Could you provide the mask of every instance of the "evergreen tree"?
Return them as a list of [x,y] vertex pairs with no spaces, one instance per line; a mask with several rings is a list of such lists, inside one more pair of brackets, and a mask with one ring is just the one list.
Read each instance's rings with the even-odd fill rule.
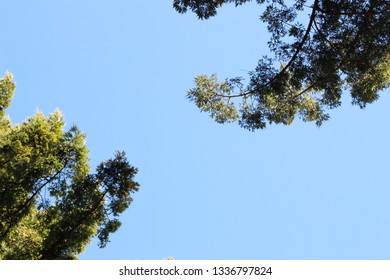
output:
[[100,164],[94,174],[90,174],[89,166],[88,151],[85,145],[85,135],[75,126],[64,132],[64,118],[59,110],[46,117],[40,112],[23,123],[13,126],[4,112],[10,105],[15,87],[11,74],[7,73],[0,81],[0,259],[75,259],[76,255],[84,251],[86,246],[95,235],[100,239],[99,247],[104,247],[109,241],[109,235],[120,227],[119,215],[128,208],[132,200],[131,193],[138,191],[139,184],[132,179],[138,171],[128,163],[124,152],[117,152],[114,157]]
[[[243,82],[243,78],[239,77],[219,81],[216,75],[209,76],[201,75],[195,78],[196,86],[188,91],[188,98],[196,104],[201,110],[209,113],[219,123],[238,121],[241,126],[249,130],[262,129],[269,123],[281,123],[289,126],[297,115],[304,121],[312,121],[319,125],[330,118],[326,110],[340,106],[342,93],[349,90],[354,104],[362,108],[378,99],[380,92],[390,85],[390,2],[386,0],[359,0],[355,1],[339,0],[317,0],[313,1],[301,0],[292,1],[276,0],[256,0],[259,5],[266,4],[260,19],[267,24],[271,37],[268,44],[273,56],[261,58],[255,70],[249,73],[249,81],[246,86]],[[241,5],[252,0],[173,0],[173,7],[182,14],[191,9],[201,20],[217,15],[217,9],[227,3]],[[308,11],[310,15],[305,25],[298,21]]]

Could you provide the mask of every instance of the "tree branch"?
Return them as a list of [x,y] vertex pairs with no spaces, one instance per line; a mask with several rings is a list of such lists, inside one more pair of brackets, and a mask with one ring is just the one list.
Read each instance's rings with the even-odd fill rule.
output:
[[266,84],[263,86],[267,86],[273,83],[278,78],[287,71],[287,70],[293,63],[302,49],[309,35],[315,19],[316,12],[318,8],[318,4],[319,0],[316,0],[313,5],[312,12],[309,23],[303,38],[302,39],[295,52],[288,63],[286,65],[277,75]]
[[[260,87],[265,87],[270,85],[276,81],[281,75],[283,75],[294,62],[297,57],[302,49],[308,38],[315,20],[316,12],[317,11],[319,7],[318,6],[319,0],[315,0],[314,5],[313,3],[312,11],[309,22],[304,35],[296,50],[291,58],[284,68],[278,73],[269,81]],[[231,97],[233,98],[238,97],[242,97],[250,95],[252,95],[257,92],[255,91],[251,91],[247,92],[233,95],[223,95],[217,94],[217,96],[222,97],[228,98]]]

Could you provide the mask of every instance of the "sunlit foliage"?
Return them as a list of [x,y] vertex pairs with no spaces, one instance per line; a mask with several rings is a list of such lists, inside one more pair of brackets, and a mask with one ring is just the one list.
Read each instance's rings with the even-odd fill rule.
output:
[[64,118],[59,110],[47,116],[39,112],[24,122],[14,126],[4,112],[11,103],[15,87],[11,74],[7,73],[0,81],[0,259],[73,259],[82,252],[95,235],[100,239],[100,247],[104,247],[109,241],[109,235],[117,230],[121,224],[118,218],[121,213],[128,208],[132,200],[131,194],[138,190],[139,184],[132,179],[138,171],[128,163],[124,152],[117,152],[113,158],[100,164],[94,174],[90,174],[88,151],[85,144],[86,135],[80,132],[75,125],[64,131]]
[[[238,121],[242,127],[250,130],[261,129],[272,123],[290,125],[297,115],[304,121],[314,122],[318,125],[329,119],[328,110],[340,106],[342,93],[349,91],[352,97],[352,103],[362,108],[378,99],[379,93],[390,85],[390,2],[377,0],[360,0],[356,1],[336,0],[317,0],[313,1],[301,0],[294,1],[274,0],[256,0],[257,4],[266,6],[260,18],[267,26],[271,36],[268,45],[273,56],[265,56],[260,59],[255,70],[249,73],[249,82],[245,85],[241,77],[219,81],[216,75],[209,76],[201,75],[195,78],[196,87],[188,91],[188,98],[192,101],[203,111],[207,112],[219,123]],[[201,20],[217,15],[217,9],[227,3],[241,5],[252,0],[173,0],[173,7],[182,14],[191,9]],[[305,24],[300,22],[305,16]]]

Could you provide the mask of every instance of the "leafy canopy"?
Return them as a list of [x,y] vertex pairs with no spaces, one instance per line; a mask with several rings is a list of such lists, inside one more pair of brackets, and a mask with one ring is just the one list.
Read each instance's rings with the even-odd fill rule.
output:
[[[209,76],[201,75],[195,78],[196,86],[188,91],[188,98],[192,101],[203,111],[207,112],[219,123],[238,121],[241,126],[250,130],[261,129],[272,123],[290,125],[297,115],[304,121],[314,122],[319,126],[330,117],[326,110],[340,106],[342,91],[349,91],[355,104],[362,108],[378,99],[379,93],[390,85],[390,2],[381,0],[359,0],[355,1],[337,0],[317,0],[313,1],[299,0],[294,1],[274,0],[257,0],[258,5],[267,4],[260,19],[267,24],[271,37],[268,45],[274,56],[263,56],[254,71],[249,72],[249,83],[244,85],[243,78],[239,77],[219,81],[216,75]],[[252,0],[173,0],[173,6],[180,14],[191,10],[201,19],[207,19],[217,14],[217,9],[227,3],[241,5]],[[310,15],[305,25],[299,20],[308,10]]]
[[72,259],[85,250],[92,237],[97,236],[100,241],[100,247],[104,247],[109,241],[109,235],[120,227],[119,215],[131,205],[131,193],[138,191],[139,184],[132,179],[138,171],[128,163],[124,152],[117,152],[113,158],[101,163],[96,169],[96,173],[90,175],[88,152],[85,143],[85,134],[81,133],[75,125],[65,132],[62,113],[58,110],[46,117],[40,112],[19,125],[13,126],[5,113],[11,102],[15,87],[11,74],[7,73],[0,81],[0,259]]

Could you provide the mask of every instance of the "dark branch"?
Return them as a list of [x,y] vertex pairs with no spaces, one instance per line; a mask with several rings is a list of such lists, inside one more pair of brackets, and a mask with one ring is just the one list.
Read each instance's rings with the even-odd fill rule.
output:
[[[315,20],[316,12],[318,9],[318,4],[319,0],[316,0],[313,5],[309,23],[306,29],[306,31],[301,41],[293,55],[289,61],[280,72],[275,75],[272,79],[265,84],[260,87],[265,87],[270,85],[276,81],[281,75],[283,75],[294,62],[302,49],[308,38]],[[229,96],[221,95],[217,94],[217,96],[228,98],[231,97],[235,98],[236,97],[242,97],[255,94],[257,92],[255,91],[251,91],[247,92],[234,95],[227,95]]]

